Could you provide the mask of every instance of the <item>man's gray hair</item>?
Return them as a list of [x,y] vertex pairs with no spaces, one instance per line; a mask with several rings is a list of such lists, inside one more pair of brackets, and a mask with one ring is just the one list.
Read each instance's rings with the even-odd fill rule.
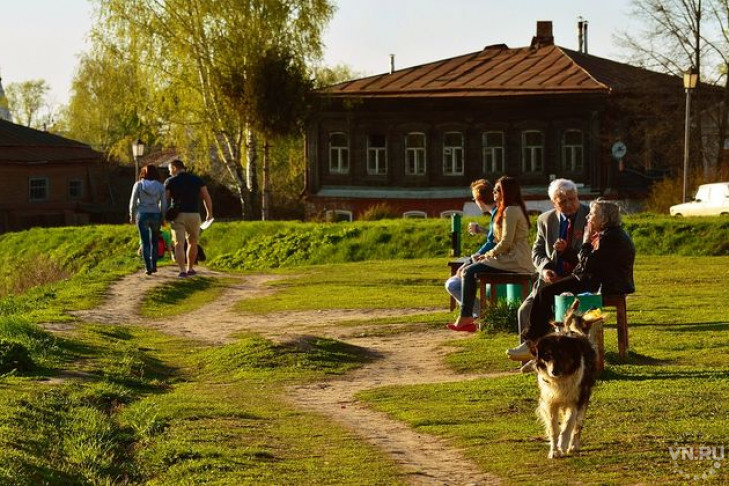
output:
[[556,179],[551,182],[548,188],[548,193],[550,200],[554,201],[557,196],[571,194],[577,194],[578,190],[576,184],[572,180],[560,178],[561,179]]
[[603,228],[619,226],[621,225],[620,207],[616,203],[598,198],[590,203],[590,207],[593,213],[600,223]]

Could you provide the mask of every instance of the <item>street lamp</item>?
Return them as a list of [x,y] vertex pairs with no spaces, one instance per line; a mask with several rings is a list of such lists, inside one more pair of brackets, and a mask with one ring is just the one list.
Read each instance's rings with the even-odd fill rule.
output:
[[145,145],[141,140],[142,139],[138,139],[132,143],[132,151],[135,164],[135,181],[138,176],[139,172],[139,168],[138,159],[144,155]]
[[686,96],[685,125],[684,156],[683,185],[683,203],[687,202],[687,181],[689,152],[690,118],[691,91],[696,88],[699,77],[699,71],[693,66],[683,74],[683,80]]

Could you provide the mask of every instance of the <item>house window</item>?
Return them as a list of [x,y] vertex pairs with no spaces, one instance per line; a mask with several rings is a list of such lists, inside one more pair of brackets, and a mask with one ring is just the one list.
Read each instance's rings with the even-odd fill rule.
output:
[[540,173],[543,169],[544,147],[543,134],[541,131],[531,130],[522,132],[522,148],[523,152],[522,165],[523,172],[528,173]]
[[338,132],[330,133],[329,142],[329,155],[330,173],[347,174],[349,171],[349,142],[347,133]]
[[47,201],[49,198],[49,179],[45,177],[30,177],[29,180],[29,201]]
[[331,213],[331,221],[336,222],[351,222],[353,219],[353,215],[351,211],[345,210],[333,210]]
[[564,131],[562,143],[562,154],[563,168],[565,171],[578,172],[583,170],[583,131],[572,129]]
[[370,175],[382,175],[387,174],[386,136],[381,134],[370,134],[367,138],[367,173]]
[[426,136],[422,133],[410,133],[405,136],[406,158],[406,166],[405,171],[406,175],[425,175],[426,171]]
[[83,197],[83,181],[79,180],[70,180],[68,186],[68,195],[70,199],[79,199]]
[[444,134],[443,153],[443,171],[444,175],[463,175],[464,171],[464,160],[463,135],[459,132],[448,132]]
[[483,146],[484,173],[501,173],[505,172],[504,163],[504,136],[503,132],[486,132],[482,134]]
[[422,211],[408,211],[404,213],[403,214],[403,218],[410,219],[426,219],[428,214]]

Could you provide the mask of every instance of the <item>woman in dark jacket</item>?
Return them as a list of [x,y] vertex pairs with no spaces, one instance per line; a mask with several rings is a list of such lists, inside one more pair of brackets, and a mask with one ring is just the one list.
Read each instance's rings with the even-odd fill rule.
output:
[[629,294],[635,291],[633,275],[633,268],[635,257],[635,248],[632,241],[621,225],[619,207],[614,203],[598,199],[591,203],[578,264],[572,275],[543,287],[536,295],[530,315],[530,326],[523,336],[524,340],[533,343],[551,331],[549,321],[552,317],[552,309],[555,296],[568,292],[575,294],[586,292],[600,292],[604,294]]

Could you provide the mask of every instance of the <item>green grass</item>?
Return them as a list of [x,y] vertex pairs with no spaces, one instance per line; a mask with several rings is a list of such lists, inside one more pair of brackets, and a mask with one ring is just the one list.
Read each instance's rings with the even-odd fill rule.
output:
[[195,278],[181,279],[154,287],[144,298],[140,312],[143,317],[157,318],[185,314],[201,307],[219,298],[227,285],[231,283],[231,280],[200,276]]
[[440,306],[447,301],[443,288],[444,278],[448,271],[445,259],[416,259],[410,260],[373,261],[333,265],[323,265],[287,271],[294,277],[269,284],[279,292],[272,296],[241,301],[236,308],[241,311],[259,313],[289,310],[415,308],[431,308]]
[[[298,410],[286,400],[286,387],[344,374],[372,358],[352,345],[314,336],[281,345],[247,334],[227,346],[213,348],[146,329],[88,324],[63,337],[45,332],[39,322],[72,320],[67,311],[95,306],[110,282],[142,266],[136,255],[136,232],[128,226],[34,231],[0,236],[0,272],[6,293],[0,300],[0,338],[25,346],[36,366],[32,370],[0,376],[0,484],[395,484],[404,480],[392,461],[350,432],[320,416]],[[445,437],[506,484],[566,484],[681,483],[667,448],[679,444],[729,445],[729,382],[726,281],[729,276],[729,256],[648,256],[640,251],[636,266],[637,294],[628,299],[631,351],[627,363],[618,362],[614,318],[608,315],[605,337],[608,366],[595,391],[585,427],[583,456],[547,462],[547,448],[534,414],[537,396],[534,376],[513,375],[456,383],[381,388],[361,394],[364,401],[421,431]],[[320,230],[282,260],[284,279],[271,283],[277,294],[240,302],[238,312],[281,313],[289,310],[392,309],[395,317],[342,324],[367,326],[367,335],[383,335],[442,327],[454,314],[447,312],[446,257],[424,258],[433,247],[414,244],[448,228],[445,221],[434,221],[421,225],[374,223],[371,234],[365,224],[333,246],[316,245],[330,236]],[[687,230],[683,220],[638,216],[627,220],[639,245],[655,244],[655,253],[673,251],[674,243],[660,243],[659,237],[694,248],[685,233],[715,249],[716,241],[727,241],[725,220],[703,219]],[[463,374],[514,370],[503,351],[517,342],[516,334],[487,333],[445,344],[456,350],[446,360]],[[170,315],[184,301],[192,302],[185,313],[215,298],[229,282],[196,278],[167,285],[144,305],[151,316]],[[211,227],[212,253],[239,247],[242,234],[255,239],[257,230],[280,238],[276,225],[233,223]],[[400,239],[407,258],[305,266],[309,261],[390,258]],[[14,273],[28,268],[34,260],[45,270],[22,282]],[[441,307],[443,311],[398,317],[397,309]],[[248,255],[229,266],[237,271],[252,261]],[[717,482],[726,481],[728,465],[722,464]],[[700,463],[688,463],[685,469],[699,472]],[[261,255],[278,254],[283,243]],[[339,232],[345,225],[324,225]]]

